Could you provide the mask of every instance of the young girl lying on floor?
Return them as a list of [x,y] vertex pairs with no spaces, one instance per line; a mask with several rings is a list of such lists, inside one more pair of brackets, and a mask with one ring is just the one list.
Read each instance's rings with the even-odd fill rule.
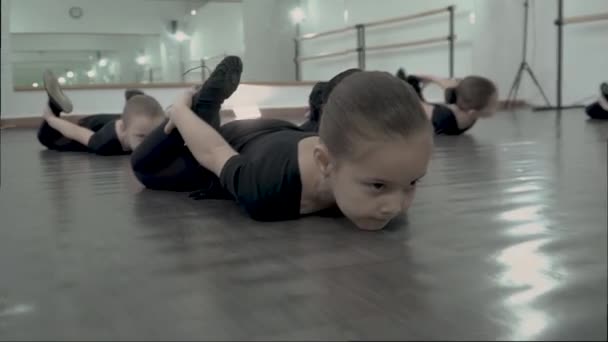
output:
[[[496,111],[497,103],[497,90],[493,83],[485,78],[477,76],[470,76],[463,79],[444,79],[428,75],[415,76],[411,75],[407,76],[401,68],[397,73],[397,76],[412,86],[416,92],[427,115],[432,121],[435,134],[456,135],[462,134],[472,127],[478,118],[489,117]],[[318,82],[313,88],[309,97],[309,109],[306,122],[299,127],[303,129],[314,132],[318,131],[320,119],[323,112],[323,105],[327,100],[331,92],[340,79],[334,79],[333,84],[329,82]],[[431,83],[435,83],[445,91],[446,104],[432,103],[427,102],[422,94],[423,88]],[[360,69],[350,69],[341,74],[343,78],[355,72],[360,72]]]
[[[397,73],[397,77],[412,85],[419,97],[427,115],[432,121],[435,133],[449,135],[460,135],[472,128],[478,119],[492,116],[497,109],[498,95],[496,87],[492,81],[480,76],[468,76],[463,79],[445,79],[429,75],[406,75],[402,68]],[[444,90],[446,103],[430,103],[425,100],[422,94],[423,88],[432,82]]]
[[597,101],[593,103],[586,107],[586,113],[590,118],[604,120],[608,120],[608,82],[605,82],[600,85],[600,96]]
[[48,97],[48,101],[43,111],[44,120],[38,131],[38,138],[41,144],[52,150],[60,151],[89,152],[101,155],[114,155],[129,154],[156,127],[164,120],[165,114],[159,103],[153,98],[138,90],[129,90],[125,92],[126,103],[122,114],[100,114],[87,116],[83,118],[76,124],[59,117],[61,113],[70,113],[73,108],[72,102],[63,92],[56,77],[49,70],[44,73],[44,84]]
[[413,200],[418,180],[426,173],[433,145],[431,125],[412,87],[386,72],[354,72],[338,82],[324,106],[318,133],[308,132],[289,122],[273,119],[237,120],[219,127],[219,107],[237,89],[242,69],[239,57],[229,56],[221,62],[198,92],[190,91],[176,99],[165,127],[156,128],[134,152],[131,160],[135,175],[146,186],[153,189],[176,190],[195,190],[203,188],[201,198],[230,198],[238,202],[253,219],[268,221],[295,219],[302,216],[336,208],[358,227],[367,230],[378,230],[408,208]]

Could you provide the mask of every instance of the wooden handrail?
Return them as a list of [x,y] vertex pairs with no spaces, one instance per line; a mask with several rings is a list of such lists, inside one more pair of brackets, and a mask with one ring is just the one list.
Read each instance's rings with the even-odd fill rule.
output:
[[208,58],[202,58],[206,61],[210,61],[211,60],[223,58],[231,54],[230,54],[226,52],[219,54],[207,57]]
[[[362,26],[371,27],[389,24],[391,23],[405,21],[437,14],[448,11],[452,8],[455,8],[455,6],[450,6],[441,8],[404,16],[397,17],[365,23],[362,24]],[[337,34],[344,33],[352,30],[356,30],[358,24],[353,26],[348,26],[343,28],[331,30],[315,33],[305,34],[295,39],[300,41],[314,39],[321,37]]]
[[338,29],[325,31],[317,33],[315,33],[305,34],[296,38],[296,39],[301,41],[313,39],[326,36],[343,33],[356,29],[356,26],[349,26],[342,28]]
[[[366,51],[382,50],[387,49],[400,48],[414,46],[430,44],[438,42],[449,41],[451,37],[447,36],[443,37],[431,38],[422,40],[400,43],[389,44],[383,45],[379,45],[366,47]],[[453,39],[455,39],[458,37],[454,34]]]
[[357,49],[353,48],[349,49],[347,49],[335,52],[329,53],[324,53],[316,55],[306,56],[301,57],[297,58],[297,61],[301,62],[302,61],[318,59],[326,58],[331,57],[344,55],[357,52]]
[[[116,89],[121,90],[135,88],[145,90],[145,89],[172,88],[188,88],[201,83],[187,82],[182,83],[174,82],[160,82],[158,83],[150,83],[146,84],[132,83],[98,84],[68,85],[63,85],[60,87],[64,90],[101,90]],[[240,85],[267,86],[308,86],[316,84],[317,81],[272,82],[262,82],[264,81],[257,82],[251,81],[253,82],[241,82]],[[20,92],[36,91],[45,92],[44,88],[40,87],[36,88],[29,86],[15,86],[13,91]]]
[[608,20],[608,13],[600,13],[602,14],[586,15],[576,16],[565,18],[562,19],[562,24],[569,24],[580,23],[597,21],[604,20]]
[[[130,89],[134,88],[141,89],[170,88],[184,88],[191,87],[198,84],[193,82],[177,83],[179,82],[160,82],[156,83],[149,83],[145,84],[135,83],[114,83],[92,84],[70,85],[63,85],[60,87],[64,90],[89,90],[96,89],[94,90],[113,89]],[[44,91],[43,87],[35,88],[28,86],[15,86],[14,91]]]
[[451,7],[446,7],[422,12],[415,14],[397,17],[385,19],[384,20],[374,21],[361,24],[367,28],[377,26],[389,24],[397,22],[405,21],[419,18],[433,15],[449,11]]
[[[382,45],[370,46],[366,47],[366,51],[370,51],[388,49],[422,45],[430,44],[438,42],[449,41],[451,37],[449,35],[444,37],[438,37],[415,41]],[[297,60],[298,62],[325,58],[344,55],[357,52],[357,49],[353,48],[351,49],[347,49],[330,53],[324,53],[316,55],[307,56],[299,57]],[[457,34],[452,37],[455,41],[457,38]]]
[[86,32],[88,31],[80,32],[69,32],[63,31],[55,32],[40,31],[36,32],[12,32],[9,34],[14,35],[22,36],[35,35],[33,36],[40,35],[74,35],[97,36],[160,36],[160,33],[129,33],[109,32],[105,33],[101,32]]

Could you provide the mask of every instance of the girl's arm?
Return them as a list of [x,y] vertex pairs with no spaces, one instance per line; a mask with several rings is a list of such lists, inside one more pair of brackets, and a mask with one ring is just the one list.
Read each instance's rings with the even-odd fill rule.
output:
[[[171,121],[177,128],[184,140],[187,146],[200,165],[211,171],[219,177],[222,170],[226,162],[232,157],[238,154],[225,140],[218,132],[195,114],[190,108],[189,102],[192,96],[191,92],[186,92],[183,96],[174,103],[171,113]],[[171,129],[167,126],[166,131]]]
[[90,139],[94,132],[88,129],[75,124],[66,120],[51,115],[46,117],[47,123],[53,128],[61,133],[65,137],[78,142],[87,147]]
[[450,79],[437,77],[432,75],[415,75],[418,77],[423,81],[425,82],[434,83],[441,87],[442,89],[453,88],[457,86],[460,81],[461,80],[456,78],[454,79]]

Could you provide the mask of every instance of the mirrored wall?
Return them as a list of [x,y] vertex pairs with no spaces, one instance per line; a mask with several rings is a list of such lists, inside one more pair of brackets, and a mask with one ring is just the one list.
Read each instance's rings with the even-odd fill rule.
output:
[[[242,81],[247,82],[279,82],[312,81],[324,79],[344,69],[364,65],[369,68],[392,71],[405,64],[410,68],[421,71],[431,64],[434,71],[446,75],[451,71],[448,43],[450,21],[448,7],[457,3],[454,22],[458,37],[454,54],[466,57],[456,61],[456,68],[466,72],[472,66],[463,64],[461,60],[470,60],[470,13],[474,12],[475,0],[450,0],[418,1],[384,0],[381,7],[373,0],[62,0],[10,0],[10,42],[14,87],[40,87],[44,69],[51,69],[65,85],[151,84],[197,82],[206,78],[221,59],[228,54],[241,56],[245,65]],[[395,46],[390,49],[376,49],[367,53],[363,62],[357,52],[361,46],[358,25],[442,8],[439,14],[411,23],[394,23],[381,27],[365,27],[365,43],[368,49],[381,46]],[[431,45],[423,48],[398,46],[406,42],[415,41],[435,39]],[[315,39],[295,39],[329,31],[341,31]],[[333,56],[316,58],[328,54]]]

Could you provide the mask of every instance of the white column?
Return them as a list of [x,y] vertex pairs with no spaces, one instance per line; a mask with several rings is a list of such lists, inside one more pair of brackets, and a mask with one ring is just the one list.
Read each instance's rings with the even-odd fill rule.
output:
[[243,18],[245,49],[243,58],[244,68],[242,80],[247,81],[295,81],[294,48],[295,26],[291,21],[289,13],[292,9],[299,5],[299,1],[295,0],[243,0]]
[[9,24],[10,14],[9,12],[10,8],[10,0],[1,0],[1,47],[0,51],[1,67],[1,105],[0,114],[3,116],[16,113],[9,113],[8,111],[10,107],[8,102],[13,92],[12,65],[10,63],[11,48],[10,41],[10,28]]
[[190,43],[188,42],[178,42],[169,34],[162,34],[160,39],[161,43],[160,56],[163,78],[163,82],[181,82],[182,66],[184,69],[189,56],[184,53],[182,45]]

